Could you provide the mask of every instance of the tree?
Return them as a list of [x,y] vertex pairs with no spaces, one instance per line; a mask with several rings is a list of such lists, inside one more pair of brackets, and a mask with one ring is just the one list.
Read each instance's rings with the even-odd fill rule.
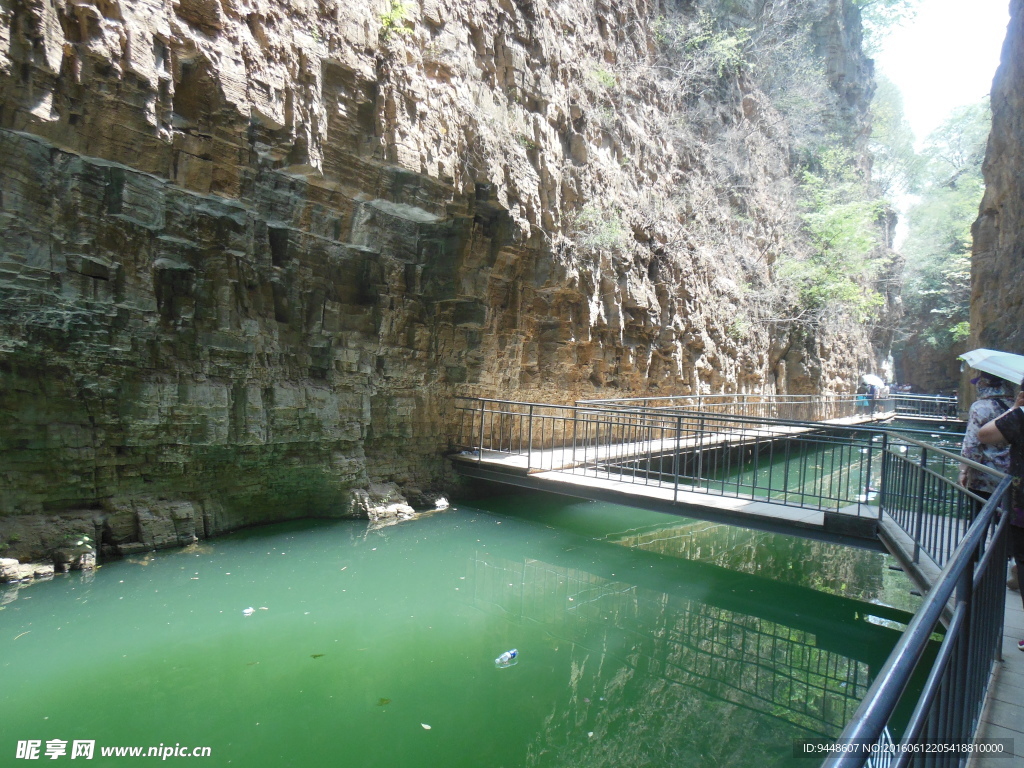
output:
[[920,184],[925,159],[914,150],[915,137],[904,113],[902,94],[894,83],[882,75],[876,75],[877,86],[872,103],[873,122],[870,149],[874,157],[872,179],[879,194],[890,200],[916,191]]
[[976,104],[960,108],[928,137],[923,154],[924,164],[919,202],[909,213],[909,234],[902,251],[906,257],[905,296],[908,336],[916,336],[926,345],[941,348],[966,338],[969,326],[971,226],[977,215],[984,187],[981,169],[991,117],[987,99]]
[[918,4],[920,0],[854,0],[854,5],[860,8],[864,33],[864,49],[869,53],[876,52],[880,45],[881,41],[891,28],[902,25],[911,20],[916,14]]
[[804,323],[816,324],[846,316],[858,323],[868,323],[885,300],[871,285],[878,273],[880,264],[874,257],[879,250],[885,203],[870,194],[856,165],[851,151],[835,140],[816,154],[814,166],[804,171],[799,192],[802,211],[803,232],[809,246],[809,253],[803,258],[790,257],[780,260],[778,277],[794,286],[798,298],[797,315]]

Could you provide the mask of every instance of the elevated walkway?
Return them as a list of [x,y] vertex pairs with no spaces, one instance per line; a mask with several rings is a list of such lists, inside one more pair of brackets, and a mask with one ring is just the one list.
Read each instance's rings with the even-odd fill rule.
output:
[[479,479],[592,500],[642,508],[697,519],[853,546],[878,551],[887,551],[877,534],[877,510],[866,505],[850,505],[834,511],[743,498],[738,496],[715,495],[669,484],[645,485],[607,477],[598,477],[557,470],[528,472],[519,466],[510,467],[503,461],[476,460],[458,455],[452,459],[455,467],[460,474]]
[[[766,488],[760,499],[738,490],[714,490],[699,481],[705,467],[694,468],[692,464],[725,465],[720,459],[727,451],[770,456],[778,442],[810,439],[816,443],[828,429],[877,425],[893,419],[894,411],[833,417],[814,423],[751,422],[739,424],[722,414],[674,416],[664,410],[640,416],[635,412],[609,414],[588,409],[578,410],[554,424],[552,415],[535,411],[524,416],[539,423],[515,424],[524,414],[500,413],[508,424],[492,423],[489,432],[503,449],[474,448],[450,456],[458,473],[483,480],[641,508],[699,519],[882,551],[886,551],[877,534],[878,509],[867,504],[871,492],[866,489],[854,503],[837,502],[829,509],[802,489]],[[658,465],[671,461],[675,466],[670,475]],[[679,466],[691,466],[687,477],[680,477]],[[514,428],[526,441],[511,438]]]

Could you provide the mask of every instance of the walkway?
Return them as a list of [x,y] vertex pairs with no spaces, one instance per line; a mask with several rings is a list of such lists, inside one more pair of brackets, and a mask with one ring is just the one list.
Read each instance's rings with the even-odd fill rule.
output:
[[482,460],[465,456],[453,456],[453,464],[459,473],[470,477],[586,499],[642,508],[697,519],[837,543],[880,551],[886,551],[877,534],[877,512],[866,505],[853,505],[834,511],[720,495],[686,489],[681,484],[677,490],[672,484],[643,484],[564,471],[530,472],[510,472],[508,464],[499,459],[490,461],[485,454]]
[[992,681],[976,738],[1008,738],[1014,740],[1015,754],[1013,758],[998,761],[975,759],[968,764],[968,768],[1024,768],[1024,654],[1017,649],[1017,641],[1024,637],[1024,612],[1020,593],[1007,589],[1002,650],[1003,659],[995,663]]
[[[566,495],[643,508],[698,519],[883,551],[884,547],[877,537],[877,509],[862,503],[847,505],[831,510],[793,500],[803,495],[792,491],[781,502],[766,500],[773,497],[769,489],[765,500],[753,500],[740,493],[708,492],[690,484],[663,481],[659,473],[649,469],[634,471],[623,467],[663,456],[742,447],[812,434],[816,427],[774,423],[744,430],[702,431],[691,437],[674,436],[673,430],[662,430],[672,436],[590,445],[583,444],[524,451],[467,451],[450,457],[458,473],[481,479]],[[853,416],[821,422],[823,427],[840,426],[846,427],[890,419],[892,412],[870,416]]]

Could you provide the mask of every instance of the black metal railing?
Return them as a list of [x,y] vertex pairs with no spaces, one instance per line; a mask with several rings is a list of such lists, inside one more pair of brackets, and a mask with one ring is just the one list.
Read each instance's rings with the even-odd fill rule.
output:
[[958,412],[958,401],[955,396],[888,393],[874,397],[860,394],[783,395],[775,394],[718,394],[583,400],[575,402],[577,406],[587,406],[607,409],[624,408],[659,410],[687,410],[774,419],[820,421],[865,416],[879,413],[942,419],[956,419]]
[[497,461],[530,472],[555,471],[671,489],[675,502],[682,491],[731,496],[817,509],[880,517],[884,509],[909,531],[916,532],[924,551],[940,565],[969,525],[972,494],[955,483],[962,457],[930,444],[868,425],[776,419],[639,404],[613,407],[566,406],[487,399],[464,398],[456,403],[460,419],[456,446],[480,461]]
[[931,395],[922,395],[902,393],[891,394],[892,409],[897,415],[943,419],[957,419],[959,415],[959,405],[957,396]]
[[[942,571],[837,743],[845,748],[824,761],[827,768],[857,768],[864,765],[898,768],[902,766],[963,765],[969,756],[938,751],[946,745],[972,744],[985,700],[993,663],[1000,655],[1004,615],[1008,515],[998,513],[1012,481],[1005,477],[952,553]],[[913,693],[913,710],[906,727],[897,733],[893,726],[894,716],[908,695],[908,684],[920,665],[934,632],[938,631],[951,601],[953,606],[938,653],[928,669],[923,691]]]

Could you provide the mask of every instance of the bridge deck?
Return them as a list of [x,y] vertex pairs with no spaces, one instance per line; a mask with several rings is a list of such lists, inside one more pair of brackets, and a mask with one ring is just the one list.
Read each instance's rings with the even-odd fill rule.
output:
[[453,462],[457,471],[471,477],[582,498],[637,507],[700,519],[871,549],[885,551],[877,535],[877,510],[865,504],[857,504],[835,511],[700,492],[682,484],[658,483],[643,484],[558,470],[541,472],[511,471],[502,463],[457,456]]
[[[694,436],[674,436],[609,444],[586,445],[582,439],[575,445],[547,449],[537,448],[524,452],[506,452],[494,450],[484,450],[481,455],[467,452],[456,457],[463,460],[467,459],[496,468],[533,473],[538,472],[564,470],[590,465],[628,461],[702,449],[729,447],[739,447],[769,440],[800,436],[816,432],[817,427],[778,424],[760,426],[739,431],[706,431]],[[896,415],[891,412],[870,415],[846,417],[818,422],[823,426],[853,426],[889,420]],[[657,428],[658,435],[671,434],[671,429]]]
[[[583,498],[645,508],[695,518],[879,550],[884,550],[877,536],[877,510],[865,504],[854,504],[835,511],[795,504],[791,499],[784,503],[754,500],[734,495],[705,492],[684,483],[677,484],[652,478],[640,483],[617,479],[612,472],[602,476],[601,465],[609,466],[673,453],[749,445],[757,442],[801,436],[816,431],[818,427],[774,423],[743,431],[704,432],[695,437],[675,436],[597,445],[577,445],[520,452],[484,451],[463,452],[452,457],[454,466],[460,473],[481,479]],[[891,419],[895,414],[890,412],[841,418],[820,422],[821,426],[852,426]],[[572,470],[587,468],[584,473]]]

